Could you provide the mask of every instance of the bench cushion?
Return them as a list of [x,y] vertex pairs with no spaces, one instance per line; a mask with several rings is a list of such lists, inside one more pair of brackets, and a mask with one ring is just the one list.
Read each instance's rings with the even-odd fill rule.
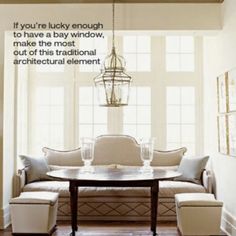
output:
[[[142,187],[136,188],[138,187],[115,187],[117,188],[111,187],[79,187],[79,196],[84,197],[113,197],[111,196],[118,197],[116,196],[123,197],[150,197],[150,189]],[[205,193],[205,188],[201,185],[196,184],[187,182],[175,181],[160,181],[160,186],[159,197],[167,197],[174,198],[175,193],[193,193],[200,192]],[[69,183],[66,181],[41,181],[37,182],[26,184],[23,190],[24,192],[33,191],[50,191],[59,193],[61,197],[69,197]]]

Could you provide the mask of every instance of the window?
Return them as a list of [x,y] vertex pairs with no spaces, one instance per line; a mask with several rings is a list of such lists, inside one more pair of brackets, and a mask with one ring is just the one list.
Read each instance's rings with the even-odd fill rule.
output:
[[169,72],[174,71],[178,71],[193,72],[194,70],[194,38],[191,36],[167,36],[166,39],[166,70]]
[[80,141],[82,137],[95,137],[102,134],[106,134],[107,132],[107,108],[103,107],[100,107],[97,102],[97,98],[94,87],[80,87],[79,90],[79,108],[78,112],[79,126],[78,128],[79,132],[79,141]]
[[33,148],[32,153],[37,154],[41,153],[42,147],[47,146],[57,149],[63,149],[64,147],[64,87],[36,87],[35,101],[35,105],[33,114],[32,125],[31,129],[33,129],[32,138],[32,143],[31,147]]
[[95,65],[90,64],[84,65],[81,64],[79,67],[80,72],[96,72],[100,71],[101,67],[102,64],[104,60],[108,53],[108,46],[107,37],[103,37],[105,38],[81,38],[79,41],[79,46],[80,50],[86,50],[90,51],[96,49],[96,55],[94,56],[81,56],[81,59],[95,59],[99,58],[101,64]]
[[[188,154],[202,154],[203,150],[202,143],[202,122],[201,95],[201,77],[201,66],[197,66],[200,60],[194,60],[196,70],[187,74],[176,71],[166,74],[166,69],[157,64],[165,59],[165,54],[159,52],[165,52],[167,46],[169,54],[175,51],[180,59],[181,55],[190,54],[194,57],[194,48],[199,48],[195,52],[196,57],[200,58],[197,53],[201,53],[201,37],[182,36],[167,36],[167,45],[163,43],[163,36],[150,36],[138,34],[140,36],[123,36],[123,43],[117,40],[117,47],[124,47],[125,56],[130,56],[131,63],[129,69],[133,67],[134,71],[132,74],[133,82],[130,93],[130,101],[128,106],[116,108],[99,107],[96,94],[96,90],[93,86],[94,71],[95,67],[91,65],[89,67],[66,65],[63,74],[55,71],[40,73],[34,65],[28,65],[25,72],[17,73],[20,79],[18,93],[18,125],[22,127],[18,131],[18,150],[31,154],[41,154],[42,146],[47,146],[57,149],[73,149],[79,146],[81,137],[93,137],[103,134],[127,134],[137,138],[146,137],[156,137],[155,147],[161,150],[177,148],[185,145],[188,149]],[[82,39],[77,42],[78,47],[91,50],[95,43],[94,39]],[[99,53],[107,56],[107,38],[103,43],[96,46]],[[190,48],[182,51],[183,38],[193,39],[183,46]],[[178,45],[170,44],[172,38],[178,39]],[[140,73],[144,68],[146,62],[148,72]],[[152,64],[158,65],[151,69],[150,58],[154,60]],[[149,56],[140,65],[143,55]],[[178,46],[179,50],[173,50]]]
[[127,71],[139,71],[137,72],[146,71],[150,71],[151,69],[151,59],[150,61],[151,55],[151,40],[149,36],[124,36],[123,39],[123,54],[126,61],[126,67]]
[[189,155],[195,155],[195,91],[194,87],[167,87],[167,95],[166,93],[167,102],[167,149],[177,148],[181,146],[186,146],[188,150]]
[[132,87],[130,93],[130,97],[129,106],[123,108],[123,133],[126,134],[139,138],[146,137],[150,137],[151,135],[151,91],[150,87]]

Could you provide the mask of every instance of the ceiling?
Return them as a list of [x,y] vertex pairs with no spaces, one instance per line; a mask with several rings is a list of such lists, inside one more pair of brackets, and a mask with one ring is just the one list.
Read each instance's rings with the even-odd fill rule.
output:
[[[0,4],[24,4],[31,3],[29,4],[52,3],[110,3],[113,1],[111,0],[0,0]],[[115,0],[116,3],[221,3],[225,0]]]

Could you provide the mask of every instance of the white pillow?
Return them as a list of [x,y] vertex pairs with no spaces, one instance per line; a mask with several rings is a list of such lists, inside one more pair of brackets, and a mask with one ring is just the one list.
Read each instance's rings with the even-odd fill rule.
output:
[[153,159],[151,163],[152,166],[174,166],[179,165],[182,158],[187,150],[185,147],[181,147],[181,148],[173,150],[162,151],[158,150],[154,150],[153,157]]
[[19,156],[26,171],[26,173],[27,183],[28,183],[41,180],[48,180],[51,178],[45,174],[49,171],[50,171],[50,169],[44,157],[32,157],[24,155],[21,155]]
[[183,174],[179,177],[175,178],[175,180],[180,181],[187,181],[196,183],[200,183],[201,181],[201,175],[206,165],[209,158],[209,156],[206,156],[202,157],[183,157],[178,168],[178,172],[182,173]]
[[55,150],[50,148],[45,147],[42,149],[45,155],[45,157],[49,165],[62,166],[83,166],[84,164],[81,157],[81,150],[80,148],[72,150],[64,151]]

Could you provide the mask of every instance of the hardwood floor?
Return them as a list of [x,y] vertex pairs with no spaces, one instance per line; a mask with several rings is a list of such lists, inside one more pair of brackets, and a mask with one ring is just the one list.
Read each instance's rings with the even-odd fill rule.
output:
[[[151,236],[150,227],[150,223],[140,222],[135,223],[133,222],[82,222],[79,226],[76,236]],[[157,228],[158,236],[179,236],[176,226],[176,222],[169,222],[167,223],[158,223]],[[69,222],[58,222],[58,226],[56,232],[54,232],[53,236],[68,236],[71,231],[71,227]],[[0,236],[11,236],[11,229],[10,227],[5,230],[0,232]]]

